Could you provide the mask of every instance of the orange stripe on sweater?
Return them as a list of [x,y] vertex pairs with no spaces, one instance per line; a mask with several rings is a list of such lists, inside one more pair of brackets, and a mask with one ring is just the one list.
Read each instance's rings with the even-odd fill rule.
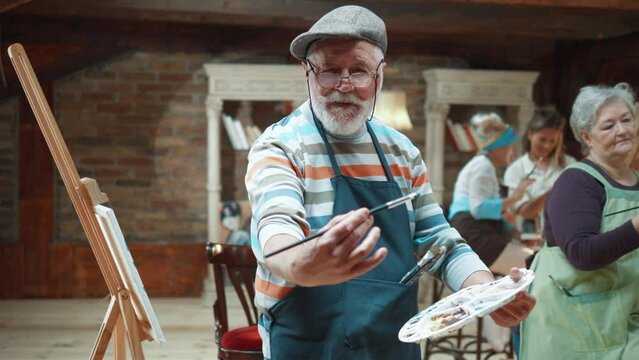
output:
[[410,169],[407,167],[401,167],[396,164],[392,164],[394,165],[390,165],[391,173],[396,177],[400,176],[408,180],[411,180],[411,176]]
[[270,282],[262,279],[258,276],[256,276],[255,281],[255,287],[257,291],[268,296],[273,298],[280,299],[284,297],[291,291],[292,291],[293,287],[284,287]]
[[[384,170],[380,163],[380,165],[356,165],[340,166],[340,170],[343,175],[353,177],[359,178],[375,176],[385,176]],[[306,178],[318,180],[330,178],[334,176],[331,166],[316,167],[310,166],[306,166],[305,170]],[[409,180],[411,179],[410,169],[407,167],[403,167],[395,164],[390,166],[390,169],[393,176],[398,177],[403,177]]]
[[340,166],[340,170],[344,175],[352,177],[359,177],[380,176],[384,176],[384,170],[380,163],[380,165],[358,165]]
[[317,167],[311,166],[305,166],[305,177],[308,179],[320,180],[323,179],[332,178],[334,175],[332,167],[328,166]]
[[428,174],[426,171],[419,176],[413,180],[413,185],[412,183],[413,188],[416,188],[421,186],[427,182],[428,182],[429,178],[428,179]]
[[248,170],[246,175],[246,179],[251,179],[255,171],[262,168],[272,166],[282,166],[290,169],[295,172],[295,173],[298,178],[302,178],[302,176],[298,169],[291,164],[291,162],[286,159],[277,157],[267,157],[252,165]]

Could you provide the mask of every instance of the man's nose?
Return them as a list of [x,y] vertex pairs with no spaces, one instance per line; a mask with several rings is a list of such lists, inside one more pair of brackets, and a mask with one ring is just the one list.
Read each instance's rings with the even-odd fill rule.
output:
[[336,85],[336,89],[341,92],[348,92],[353,91],[355,87],[351,84],[350,79],[350,74],[348,70],[347,69],[343,69],[340,75],[339,83]]

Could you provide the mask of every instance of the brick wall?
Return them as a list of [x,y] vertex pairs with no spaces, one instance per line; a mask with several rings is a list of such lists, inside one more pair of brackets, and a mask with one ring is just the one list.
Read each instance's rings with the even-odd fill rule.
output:
[[[184,53],[154,53],[138,52],[124,55],[80,71],[56,81],[54,87],[54,113],[81,177],[93,177],[112,200],[109,204],[116,212],[127,241],[150,242],[181,242],[204,241],[207,235],[206,222],[206,124],[205,105],[207,81],[202,65],[208,62],[259,63],[286,63],[283,56],[242,52],[219,55]],[[387,59],[384,89],[406,90],[409,112],[415,129],[405,132],[422,150],[424,142],[424,119],[423,106],[426,92],[421,71],[434,67],[466,67],[466,63],[458,59],[407,56]],[[247,152],[234,152],[222,130],[223,200],[246,198],[243,182]],[[56,189],[56,242],[86,242],[85,237],[62,182],[58,178]],[[277,103],[254,103],[253,117],[256,124],[263,128],[280,119],[285,113],[284,107]],[[224,106],[224,111],[234,116],[239,104],[230,102]],[[451,163],[446,160],[447,173],[459,171],[448,167]],[[463,162],[454,159],[455,167]],[[3,169],[1,177],[7,177]]]
[[[284,60],[265,55],[246,53],[231,53],[213,58],[210,54],[162,53],[139,53],[128,54],[76,73],[55,83],[55,112],[62,132],[81,176],[96,178],[102,190],[108,194],[121,226],[128,241],[156,242],[181,242],[204,241],[207,235],[206,180],[206,128],[205,101],[207,93],[207,79],[202,66],[208,62],[280,62]],[[57,241],[84,241],[84,236],[63,184],[59,179],[57,189]]]
[[17,166],[18,158],[18,150],[17,146],[18,130],[17,118],[18,110],[18,102],[16,97],[7,101],[0,103],[0,243],[13,243],[17,240],[18,210],[17,196],[18,194],[18,170]]
[[[206,124],[203,105],[206,88],[200,67],[205,60],[203,56],[137,53],[126,55],[81,71],[55,82],[55,113],[59,125],[81,177],[96,178],[101,188],[109,196],[128,241],[183,241],[203,238],[205,231],[205,164]],[[84,240],[84,236],[63,184],[59,179],[57,189],[57,239],[65,241]]]

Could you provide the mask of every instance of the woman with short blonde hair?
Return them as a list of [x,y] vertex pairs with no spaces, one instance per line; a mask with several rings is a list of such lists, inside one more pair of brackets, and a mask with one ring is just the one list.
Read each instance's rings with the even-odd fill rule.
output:
[[449,212],[450,223],[456,228],[472,248],[493,272],[506,275],[511,267],[524,267],[526,258],[533,252],[518,242],[512,242],[513,228],[509,223],[514,220],[509,210],[524,194],[531,181],[524,180],[511,195],[505,198],[500,197],[500,182],[497,176],[497,170],[505,167],[511,162],[514,155],[514,144],[518,139],[512,128],[503,122],[500,116],[494,113],[477,113],[471,119],[471,124],[479,139],[480,152],[463,167],[458,176],[455,184],[452,203]]

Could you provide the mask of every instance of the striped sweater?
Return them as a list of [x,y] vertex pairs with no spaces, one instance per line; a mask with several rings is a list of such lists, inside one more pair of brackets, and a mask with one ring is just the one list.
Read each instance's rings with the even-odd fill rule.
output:
[[[268,128],[251,148],[245,181],[253,214],[251,224],[251,244],[258,261],[258,266],[255,283],[256,293],[255,303],[261,311],[268,309],[292,290],[296,285],[270,272],[264,263],[263,250],[265,243],[275,234],[290,234],[300,239],[325,225],[332,216],[334,194],[330,180],[334,175],[324,143],[314,123],[308,101],[286,117]],[[404,195],[415,191],[420,195],[407,205],[411,232],[415,246],[422,245],[429,247],[436,241],[441,241],[451,238],[460,239],[459,233],[449,226],[440,207],[434,199],[428,179],[428,173],[419,151],[407,137],[373,118],[370,125],[378,139],[394,178]],[[343,138],[327,135],[343,175],[370,181],[385,181],[386,177],[370,136],[364,128],[361,133],[351,137]],[[487,269],[474,252],[464,243],[460,243],[433,271],[434,275],[442,279],[454,290],[459,289],[467,276],[476,271]]]

